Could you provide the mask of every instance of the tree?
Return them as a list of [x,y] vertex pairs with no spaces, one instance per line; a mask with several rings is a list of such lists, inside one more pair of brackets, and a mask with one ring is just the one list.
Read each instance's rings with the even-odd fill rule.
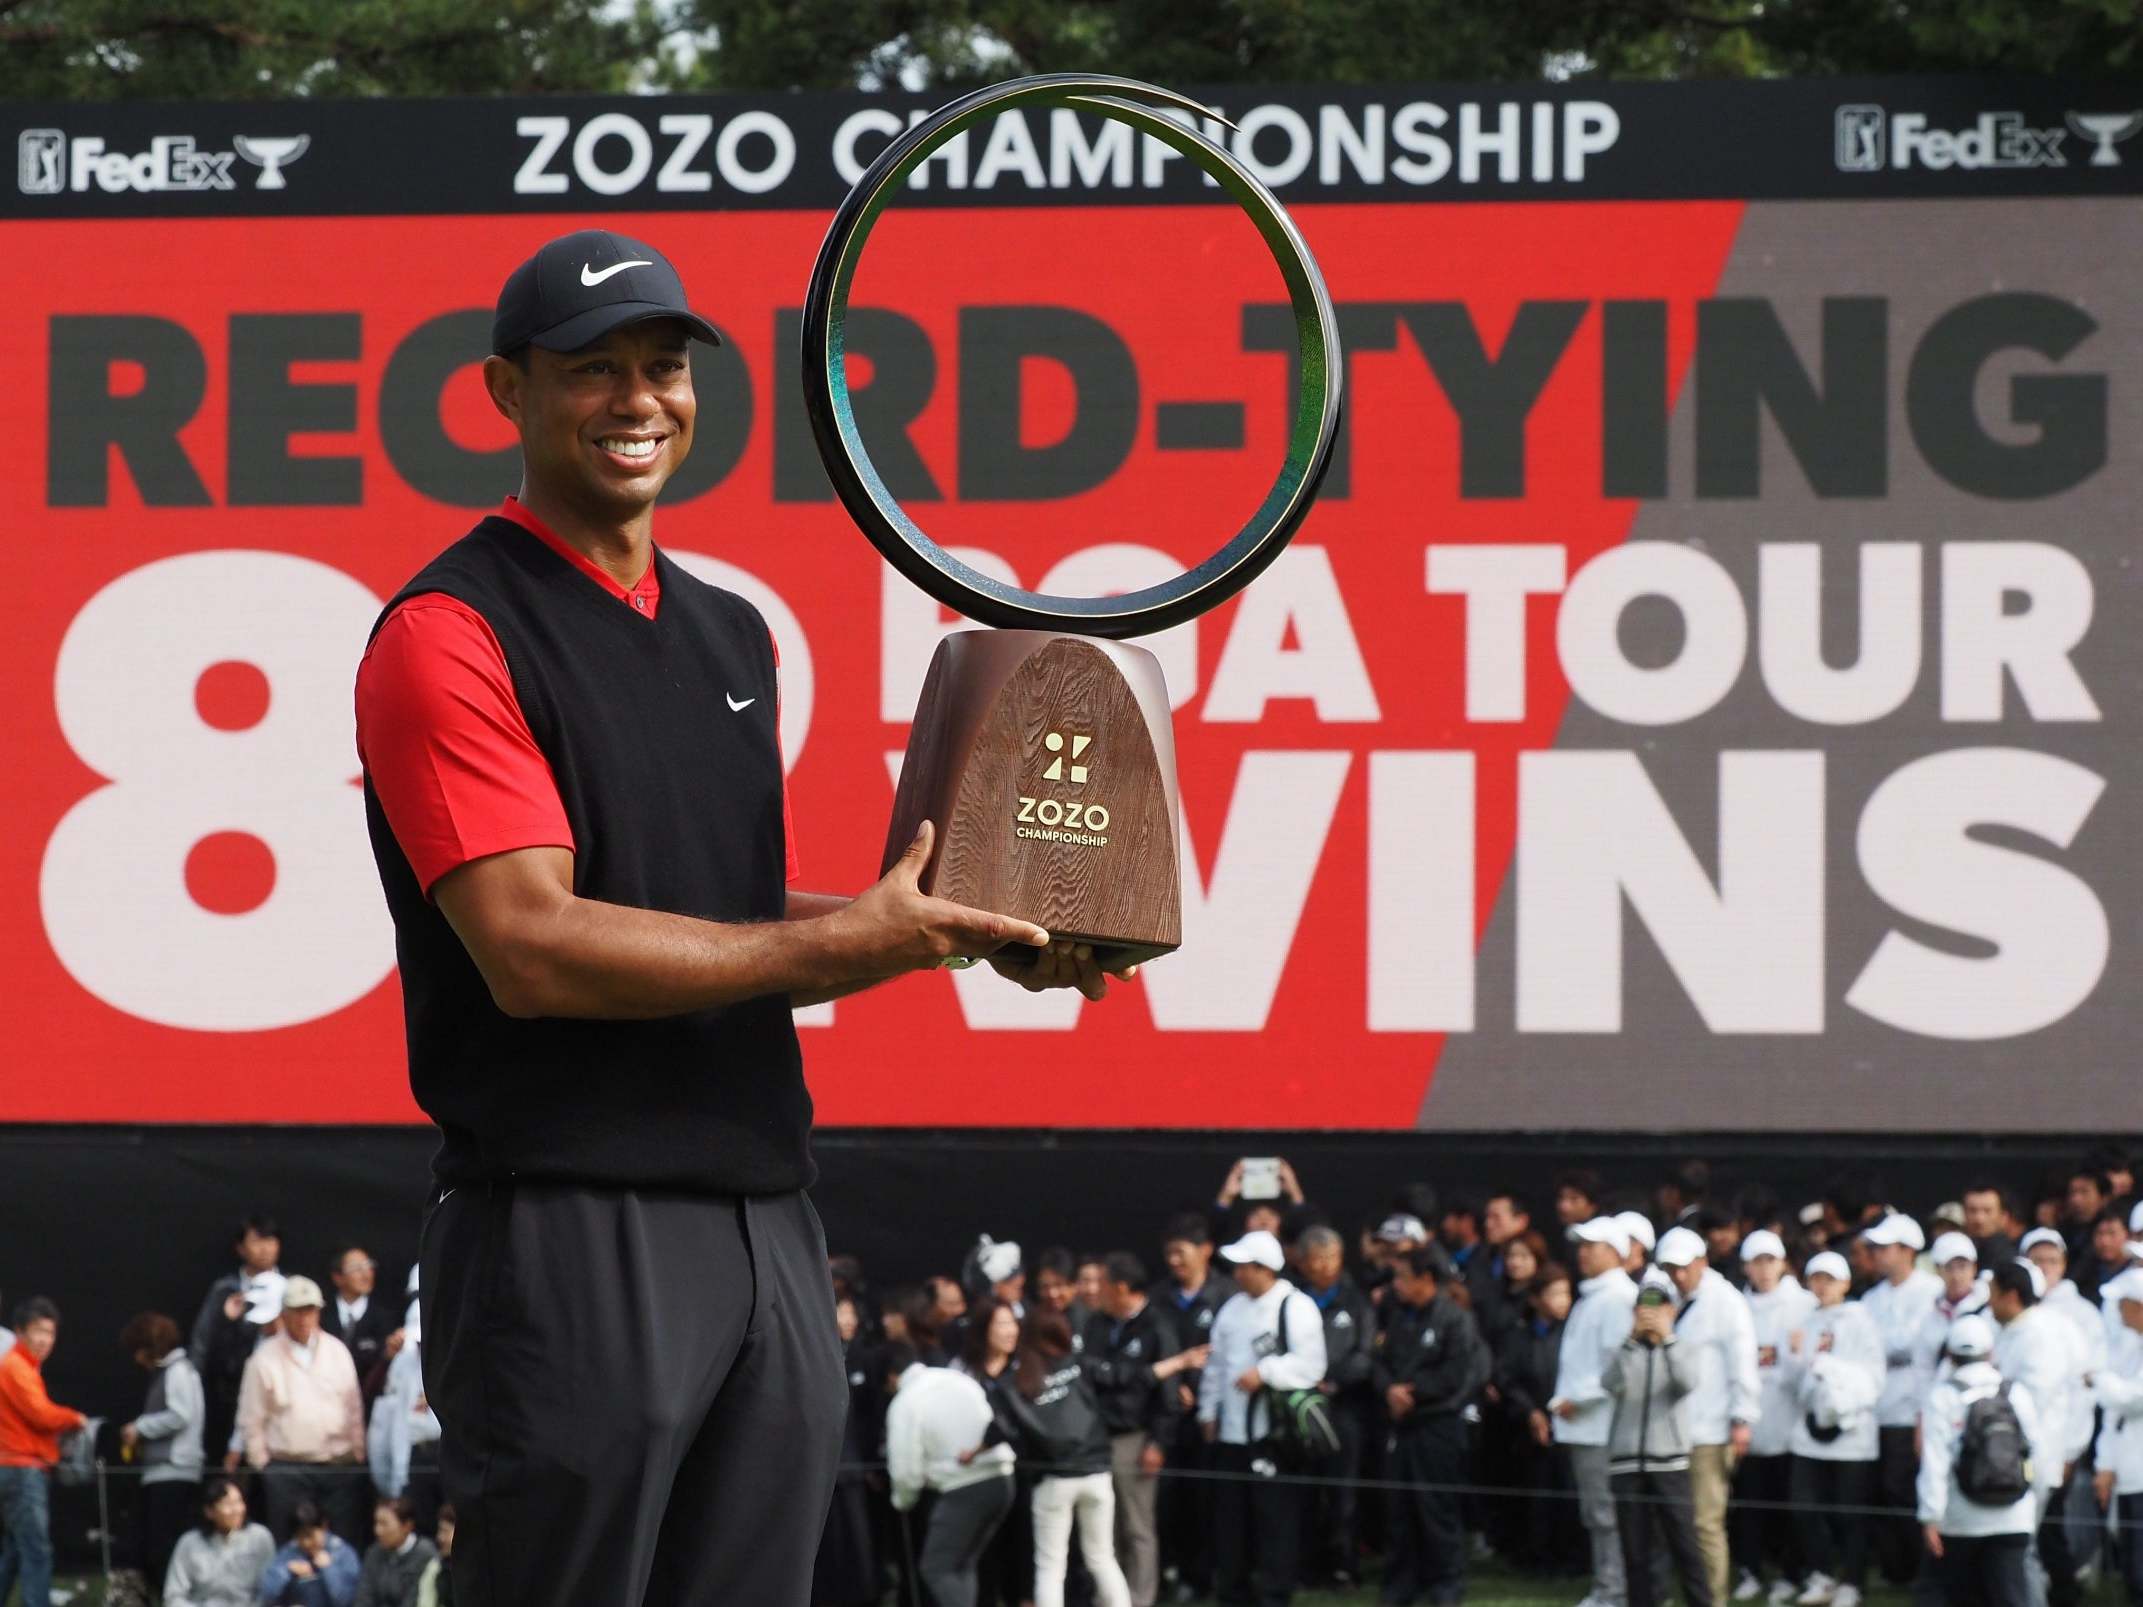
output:
[[0,85],[11,98],[69,100],[136,98],[280,99],[300,95],[467,95],[580,91],[911,87],[945,93],[1029,71],[1106,71],[1173,85],[1761,76],[1909,72],[2134,73],[2143,63],[2143,0],[0,0]]

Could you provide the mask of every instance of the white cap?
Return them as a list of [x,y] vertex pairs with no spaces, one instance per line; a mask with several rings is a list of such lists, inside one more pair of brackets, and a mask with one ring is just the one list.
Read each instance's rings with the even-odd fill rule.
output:
[[1672,1281],[1661,1269],[1655,1266],[1647,1268],[1639,1282],[1640,1288],[1656,1288],[1665,1292],[1671,1301],[1678,1301],[1679,1294]]
[[2143,1265],[2129,1268],[2102,1286],[2101,1298],[2109,1303],[2132,1302],[2143,1304]]
[[1803,1227],[1812,1227],[1822,1222],[1826,1214],[1824,1205],[1820,1201],[1807,1203],[1798,1211],[1797,1220]]
[[1377,1241],[1388,1244],[1410,1243],[1423,1244],[1429,1239],[1428,1229],[1419,1217],[1405,1213],[1397,1213],[1387,1217],[1379,1226],[1376,1235]]
[[2031,1281],[2035,1299],[2043,1300],[2047,1292],[2047,1283],[2045,1275],[2041,1269],[2027,1258],[2019,1256],[2018,1261],[2025,1269]]
[[2065,1258],[2067,1254],[2067,1244],[2062,1235],[2054,1229],[2042,1226],[2034,1228],[2025,1234],[2018,1247],[2020,1255],[2026,1255],[2032,1249],[2040,1245],[2048,1245],[2061,1250]]
[[995,1241],[985,1233],[979,1240],[977,1250],[977,1265],[983,1277],[992,1284],[1004,1281],[1018,1274],[1022,1267],[1021,1249],[1017,1241]]
[[2143,1201],[2139,1201],[2131,1210],[2128,1220],[2129,1231],[2132,1237],[2143,1237]]
[[1221,1257],[1233,1263],[1261,1265],[1276,1273],[1285,1269],[1285,1260],[1280,1244],[1273,1234],[1264,1230],[1255,1230],[1220,1250]]
[[254,1278],[245,1293],[247,1304],[245,1320],[259,1326],[265,1326],[279,1319],[284,1309],[284,1299],[288,1280],[279,1273],[266,1273]]
[[1660,1237],[1656,1248],[1655,1259],[1661,1267],[1681,1267],[1708,1255],[1708,1247],[1701,1235],[1686,1227],[1676,1226]]
[[1785,1259],[1785,1247],[1779,1235],[1770,1229],[1757,1229],[1746,1235],[1740,1247],[1740,1257],[1744,1262],[1766,1256]]
[[1872,1245],[1904,1245],[1915,1251],[1926,1249],[1925,1235],[1917,1221],[1905,1214],[1893,1212],[1864,1231],[1862,1237]]
[[1973,1313],[1958,1318],[1950,1326],[1944,1347],[1951,1355],[1963,1359],[1983,1359],[1991,1354],[1995,1337],[1992,1324],[1983,1316]]
[[1979,1258],[1976,1247],[1970,1238],[1959,1232],[1946,1232],[1937,1236],[1932,1245],[1931,1259],[1938,1268],[1961,1258],[1977,1264]]
[[1618,1255],[1626,1257],[1631,1246],[1627,1230],[1619,1217],[1597,1216],[1584,1222],[1573,1225],[1567,1235],[1573,1240],[1607,1244],[1616,1250]]
[[1641,1245],[1648,1255],[1653,1251],[1656,1241],[1656,1232],[1653,1224],[1644,1214],[1633,1210],[1619,1212],[1614,1219],[1622,1228],[1629,1244]]
[[1850,1268],[1844,1257],[1837,1252],[1825,1250],[1810,1258],[1804,1270],[1804,1275],[1810,1278],[1827,1275],[1849,1284],[1851,1280]]

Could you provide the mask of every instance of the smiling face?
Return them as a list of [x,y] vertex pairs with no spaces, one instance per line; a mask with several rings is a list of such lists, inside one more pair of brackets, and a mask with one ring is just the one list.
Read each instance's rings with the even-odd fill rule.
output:
[[692,442],[696,405],[689,364],[690,338],[683,323],[672,318],[623,325],[589,347],[563,354],[529,346],[523,355],[527,367],[503,357],[486,358],[483,373],[495,406],[519,431],[528,485],[596,522],[619,523],[645,512],[684,461]]

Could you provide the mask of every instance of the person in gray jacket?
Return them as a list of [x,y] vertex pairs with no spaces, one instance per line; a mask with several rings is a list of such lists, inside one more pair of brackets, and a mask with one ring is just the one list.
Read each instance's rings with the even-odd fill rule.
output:
[[235,1480],[221,1473],[208,1477],[202,1486],[198,1523],[179,1540],[163,1585],[163,1607],[255,1607],[261,1576],[274,1557],[275,1543],[264,1525],[248,1521],[246,1504]]
[[406,1495],[377,1501],[374,1508],[375,1544],[367,1551],[362,1565],[353,1607],[417,1607],[420,1588],[429,1566],[440,1555],[433,1541],[417,1534],[414,1505]]
[[205,1393],[175,1320],[161,1313],[145,1312],[134,1317],[120,1334],[121,1348],[151,1377],[142,1413],[119,1430],[123,1451],[141,1471],[139,1544],[146,1579],[162,1582],[181,1537],[198,1518],[204,1462]]
[[1663,1540],[1679,1580],[1684,1607],[1714,1607],[1708,1575],[1697,1540],[1690,1476],[1690,1446],[1682,1403],[1699,1382],[1700,1364],[1694,1348],[1677,1342],[1674,1327],[1674,1289],[1667,1277],[1655,1268],[1645,1274],[1638,1293],[1630,1334],[1602,1373],[1602,1384],[1614,1405],[1608,1445],[1608,1463],[1625,1566],[1628,1607],[1658,1607],[1659,1585],[1653,1559],[1655,1544]]

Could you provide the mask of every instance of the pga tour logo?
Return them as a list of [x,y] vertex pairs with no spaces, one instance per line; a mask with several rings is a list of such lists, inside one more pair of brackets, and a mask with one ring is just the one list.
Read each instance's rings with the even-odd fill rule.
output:
[[2065,128],[2034,128],[2016,111],[1985,112],[1961,131],[1930,128],[1925,114],[1891,113],[1878,105],[1857,104],[1838,107],[1834,123],[1834,153],[1837,169],[1849,173],[1870,173],[1892,169],[2020,169],[2069,166],[2061,148],[2070,133],[2091,147],[2089,165],[2101,168],[2122,165],[2115,145],[2143,129],[2143,112],[2067,113]]
[[56,129],[28,129],[18,135],[18,188],[26,195],[56,195],[96,188],[108,193],[232,191],[237,187],[232,163],[240,159],[258,170],[252,187],[266,191],[287,188],[282,168],[302,157],[309,146],[309,135],[233,136],[231,150],[214,151],[199,149],[190,135],[155,135],[147,150],[131,154],[107,150],[104,139],[93,136],[70,137]]

